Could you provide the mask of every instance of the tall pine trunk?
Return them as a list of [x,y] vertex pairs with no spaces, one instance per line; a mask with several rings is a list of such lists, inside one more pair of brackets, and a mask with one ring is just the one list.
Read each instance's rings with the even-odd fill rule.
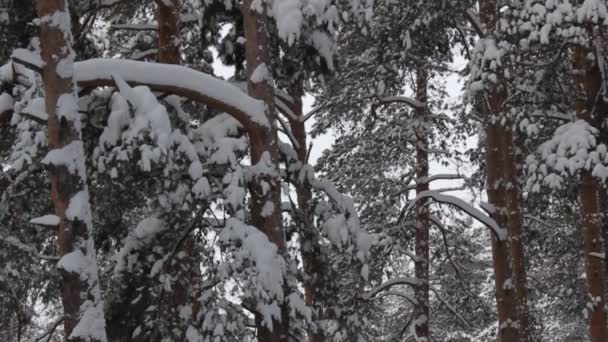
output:
[[[507,145],[513,145],[512,137],[507,136],[508,132],[501,120],[499,111],[506,98],[505,90],[499,82],[494,88],[488,91],[479,100],[484,113],[486,161],[487,189],[488,200],[494,209],[493,217],[501,228],[509,228],[508,223],[509,209],[507,205],[511,206],[515,203],[509,195],[506,184],[509,180],[505,171],[506,167],[514,167],[514,158],[506,158]],[[500,342],[515,342],[526,339],[525,335],[520,335],[517,307],[517,302],[511,263],[511,253],[508,240],[499,240],[492,235],[492,242],[497,308],[499,330],[498,334]],[[486,35],[490,35],[496,24],[497,5],[495,0],[480,0],[479,4],[481,21],[486,31]],[[489,39],[485,37],[481,39]]]
[[[421,283],[415,287],[415,296],[417,303],[415,310],[415,328],[417,340],[426,341],[430,341],[429,322],[430,318],[429,301],[429,265],[430,255],[429,250],[430,244],[429,233],[430,221],[428,204],[428,199],[425,198],[416,202],[415,245],[416,258],[415,267],[415,276]],[[419,194],[429,190],[429,158],[428,154],[429,146],[429,134],[426,117],[429,112],[425,109],[416,109],[415,113],[416,117],[416,193]],[[428,83],[430,75],[426,66],[421,65],[417,67],[416,92],[416,100],[422,103],[427,103],[428,94]]]
[[[245,0],[242,7],[246,45],[246,74],[248,82],[248,95],[265,102],[265,114],[269,126],[252,120],[246,128],[249,135],[251,165],[261,165],[258,169],[267,171],[255,173],[249,184],[249,190],[251,197],[251,214],[252,224],[265,233],[269,240],[277,246],[280,254],[285,254],[285,243],[282,226],[280,180],[278,165],[279,150],[276,123],[277,119],[274,102],[274,88],[268,79],[270,75],[266,72],[270,69],[270,29],[266,5],[262,3],[263,13],[259,13],[252,5],[253,0]],[[286,341],[288,333],[286,311],[282,306],[282,320],[273,320],[272,330],[265,325],[260,313],[256,314],[256,325],[258,342],[273,342]],[[258,73],[266,77],[262,80],[252,80],[252,75],[259,67]],[[266,206],[272,208],[271,212],[262,209]]]
[[179,23],[180,4],[181,0],[155,0],[157,8],[158,34],[159,36],[159,63],[176,64],[180,64],[179,42],[180,38]]
[[[310,307],[316,307],[321,311],[317,313],[317,320],[323,319],[323,306],[318,304],[319,291],[322,287],[322,260],[320,260],[319,237],[313,226],[313,217],[312,194],[311,185],[304,182],[296,182],[295,188],[297,199],[299,218],[302,225],[302,234],[301,251],[304,271],[307,277],[304,282],[305,304]],[[299,79],[294,81],[289,90],[289,95],[294,100],[290,108],[296,118],[289,117],[289,123],[292,134],[298,146],[294,146],[298,159],[302,164],[306,164],[308,155],[306,128],[304,118],[302,98],[304,94],[302,80]],[[315,329],[309,329],[307,332],[309,342],[324,342],[325,338],[321,330]]]
[[[600,208],[598,200],[602,189],[597,179],[593,177],[591,170],[582,170],[580,176],[579,193],[584,239],[584,255],[588,297],[593,309],[587,311],[589,318],[591,342],[607,341],[608,333],[606,324],[605,299],[605,289],[604,250]],[[574,50],[574,62],[575,80],[578,92],[576,103],[577,118],[585,121],[599,129],[602,118],[607,114],[602,112],[606,107],[600,94],[602,81],[601,73],[596,62],[589,61],[590,50],[579,46]],[[596,58],[603,58],[603,56],[596,56]]]
[[39,0],[37,9],[40,20],[40,34],[41,56],[44,63],[42,76],[45,94],[46,111],[48,115],[48,139],[49,153],[42,162],[48,165],[51,184],[51,198],[57,215],[60,219],[57,236],[58,252],[61,258],[58,264],[61,277],[61,288],[64,313],[64,329],[67,341],[106,341],[104,313],[99,286],[96,255],[94,245],[88,188],[86,182],[85,156],[81,135],[80,119],[73,80],[73,68],[74,54],[70,29],[70,18],[65,0]]
[[531,335],[528,302],[527,280],[525,246],[525,238],[522,231],[522,215],[521,204],[523,201],[520,184],[521,159],[518,155],[516,144],[514,140],[511,120],[507,119],[501,128],[501,134],[504,140],[503,144],[505,192],[507,223],[511,253],[517,309],[519,324],[520,334],[522,341],[530,341]]
[[[181,307],[187,307],[195,296],[196,288],[199,266],[196,259],[194,235],[191,231],[178,249],[186,254],[177,258],[172,258],[165,271],[177,280],[171,285],[171,292],[163,295],[163,299],[170,325],[173,340],[180,340],[185,339],[186,328],[189,323],[180,314]],[[158,45],[159,49],[157,62],[169,64],[180,64],[180,20],[179,16],[181,4],[181,0],[156,0],[156,5],[158,25]],[[195,319],[198,312],[199,306],[194,304],[190,319]]]

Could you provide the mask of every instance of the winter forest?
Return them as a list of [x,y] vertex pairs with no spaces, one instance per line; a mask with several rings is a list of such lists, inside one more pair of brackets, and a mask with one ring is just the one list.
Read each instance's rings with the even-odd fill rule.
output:
[[605,262],[608,245],[608,0],[0,0],[0,341],[13,342],[255,342],[489,342],[608,342],[608,267]]

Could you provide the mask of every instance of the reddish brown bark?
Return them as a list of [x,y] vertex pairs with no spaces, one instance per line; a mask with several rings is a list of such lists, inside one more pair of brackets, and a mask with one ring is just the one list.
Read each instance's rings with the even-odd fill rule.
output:
[[[427,197],[416,202],[416,217],[415,250],[416,254],[415,271],[416,278],[422,282],[415,287],[415,296],[417,303],[415,310],[415,317],[417,321],[415,330],[417,337],[430,342],[429,322],[430,318],[429,301],[429,265],[430,255],[429,250],[430,244],[429,233],[430,221]],[[415,113],[416,117],[416,193],[419,194],[429,190],[429,158],[428,154],[429,146],[429,141],[426,117],[429,112],[425,109],[416,109]],[[416,100],[426,104],[428,95],[428,81],[430,76],[426,67],[421,65],[417,67],[416,92]]]
[[[510,195],[505,184],[511,179],[506,178],[505,168],[508,161],[506,150],[513,144],[512,137],[507,136],[507,129],[500,122],[500,109],[506,98],[506,93],[501,84],[497,84],[494,88],[486,92],[480,99],[485,121],[485,135],[487,190],[488,200],[495,210],[493,217],[501,228],[508,228],[508,214],[507,201],[510,207],[518,202],[506,198]],[[521,338],[518,326],[517,303],[512,269],[510,261],[511,253],[508,241],[500,241],[492,235],[493,262],[494,266],[497,309],[499,327],[498,336],[500,342],[515,342],[525,338]],[[495,0],[479,0],[480,18],[485,30],[489,31],[493,30],[496,24],[497,7]],[[514,158],[509,166],[514,167]],[[512,191],[511,196],[516,193]]]
[[[194,233],[189,233],[187,237],[179,247],[179,251],[186,253],[178,258],[172,258],[167,266],[166,272],[178,280],[172,284],[171,292],[164,295],[164,302],[168,311],[167,320],[171,321],[170,326],[174,340],[185,339],[186,326],[179,314],[180,307],[186,306],[192,302],[195,296],[197,279],[201,273],[197,272],[200,268],[196,261]],[[180,32],[179,10],[181,5],[181,0],[156,0],[159,42],[159,49],[158,62],[169,64],[180,64],[179,42]],[[194,304],[193,308],[192,317],[196,317],[199,306]]]
[[[75,119],[67,119],[58,115],[58,106],[60,97],[64,95],[73,96],[74,92],[74,86],[71,74],[67,75],[65,70],[60,74],[58,70],[58,65],[61,61],[70,59],[69,55],[72,51],[70,32],[64,32],[65,27],[55,25],[45,16],[54,15],[63,12],[67,17],[66,0],[38,0],[37,13],[41,19],[40,32],[41,57],[45,64],[42,71],[42,76],[45,95],[46,112],[48,113],[48,142],[49,150],[59,149],[81,140],[77,113],[70,113]],[[85,181],[78,172],[72,172],[64,165],[49,165],[49,171],[51,186],[51,198],[54,205],[56,215],[60,218],[57,234],[57,249],[60,256],[73,252],[75,248],[83,249],[82,243],[88,239],[87,223],[77,219],[69,219],[66,214],[71,198],[86,187]],[[81,303],[95,295],[86,280],[81,280],[80,274],[60,269],[61,281],[62,300],[64,311],[64,329],[67,340],[76,342],[81,340],[69,337],[80,318]]]
[[180,36],[179,25],[179,16],[181,0],[155,0],[157,7],[157,14],[159,42],[159,63],[180,64],[179,41]]
[[[278,172],[278,156],[279,152],[273,86],[266,80],[257,83],[251,80],[251,76],[258,67],[270,67],[269,23],[267,15],[252,9],[252,0],[245,0],[242,7],[246,45],[246,74],[248,82],[248,94],[257,99],[262,100],[265,104],[265,114],[271,127],[252,122],[246,128],[249,135],[251,164],[255,165],[259,163],[265,163],[269,172],[255,174],[249,185],[249,189],[251,197],[251,213],[252,224],[265,233],[269,240],[276,245],[282,255],[285,251],[285,244],[282,224],[280,190],[280,178]],[[282,320],[273,320],[273,329],[269,329],[263,322],[259,314],[256,317],[257,339],[261,342],[277,342],[287,340],[287,311],[283,306],[282,311]],[[274,208],[269,215],[262,215],[263,208],[268,202]],[[261,5],[265,10],[267,5]]]
[[510,243],[517,308],[519,323],[520,334],[522,341],[529,341],[531,335],[528,302],[525,247],[522,229],[522,218],[521,209],[522,197],[520,183],[519,160],[521,159],[517,155],[513,134],[511,120],[507,120],[500,128],[503,139],[504,151],[503,150],[504,161],[505,197],[506,205],[507,225]]
[[[602,239],[601,214],[598,201],[601,187],[598,181],[594,178],[589,170],[581,170],[579,192],[584,239],[584,254],[586,277],[588,294],[593,300],[594,309],[589,312],[590,338],[592,342],[606,341],[608,334],[606,323],[606,313],[604,309],[605,301],[605,292],[604,251]],[[605,110],[602,96],[598,96],[601,89],[602,79],[597,64],[588,60],[589,50],[582,47],[576,47],[574,54],[575,83],[580,93],[576,101],[577,118],[586,121],[598,129],[601,118],[607,113],[601,113],[596,109]],[[598,106],[597,101],[602,102]]]
[[[322,306],[317,305],[319,282],[321,275],[322,260],[319,260],[319,240],[318,235],[314,230],[313,221],[312,193],[310,184],[296,182],[295,187],[297,197],[298,209],[302,226],[302,234],[301,251],[304,271],[309,278],[304,283],[305,303],[310,307],[316,306],[321,310],[317,315],[318,321],[323,318]],[[306,165],[308,154],[306,129],[305,127],[302,98],[303,96],[302,81],[296,79],[289,90],[289,94],[293,100],[290,108],[296,119],[289,117],[290,130],[298,146],[294,146],[299,161]],[[321,331],[311,329],[307,332],[309,342],[324,342],[325,338]]]

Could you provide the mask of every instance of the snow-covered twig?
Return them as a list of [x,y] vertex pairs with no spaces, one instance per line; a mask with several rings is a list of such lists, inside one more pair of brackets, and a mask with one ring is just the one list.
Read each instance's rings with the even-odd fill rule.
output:
[[492,230],[496,237],[500,241],[504,241],[507,236],[505,229],[501,228],[493,219],[464,201],[454,196],[446,195],[433,190],[423,192],[417,195],[417,197],[408,204],[407,209],[408,213],[412,209],[417,201],[426,198],[430,198],[439,203],[452,205],[460,209],[478,221],[482,223]]
[[0,241],[2,241],[9,245],[10,245],[36,258],[49,261],[57,261],[61,258],[57,256],[50,256],[41,254],[36,251],[35,247],[26,244],[21,241],[17,238],[13,236],[8,236],[0,235]]
[[50,342],[52,339],[53,335],[59,326],[64,320],[64,318],[62,315],[57,321],[52,324],[48,330],[34,340],[34,342],[38,342],[43,340],[46,336],[46,342]]
[[361,294],[361,298],[368,300],[373,297],[380,292],[386,289],[388,289],[394,286],[400,285],[419,286],[422,282],[420,279],[408,277],[399,277],[387,281],[379,285],[368,292],[362,295]]
[[409,97],[403,96],[389,96],[387,97],[383,97],[379,98],[380,102],[387,104],[388,103],[404,103],[415,109],[427,109],[427,105],[424,103]]
[[274,100],[276,106],[282,114],[286,115],[290,121],[291,120],[298,121],[299,119],[287,104],[284,103],[279,97],[275,97]]
[[455,316],[468,328],[471,328],[471,326],[464,317],[457,312],[455,308],[446,301],[438,292],[435,288],[431,287],[428,288],[435,294],[435,295],[438,300]]

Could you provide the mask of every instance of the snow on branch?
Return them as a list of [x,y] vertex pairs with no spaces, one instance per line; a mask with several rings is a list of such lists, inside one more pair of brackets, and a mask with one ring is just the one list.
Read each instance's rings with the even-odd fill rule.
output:
[[397,102],[400,103],[404,103],[416,109],[425,109],[427,108],[427,104],[409,97],[401,96],[389,96],[387,97],[382,97],[380,98],[380,102],[385,103],[393,103]]
[[37,72],[42,72],[42,67],[43,69],[45,63],[42,60],[39,54],[25,49],[17,49],[12,53],[11,58],[15,63],[23,65],[28,68]]
[[38,253],[35,247],[22,242],[22,241],[17,238],[13,236],[8,236],[0,235],[0,241],[15,248],[27,253],[33,257],[49,261],[58,261],[60,258],[57,256],[51,256],[45,255]]
[[491,217],[462,200],[454,196],[447,195],[434,191],[424,191],[417,195],[415,199],[408,204],[407,211],[411,210],[417,201],[426,198],[430,198],[439,203],[452,205],[460,209],[492,230],[498,240],[501,241],[505,240],[507,235],[505,229],[501,228]]
[[469,23],[480,38],[483,38],[485,35],[483,24],[482,24],[478,14],[472,9],[467,9],[464,13],[465,18]]
[[422,284],[422,282],[420,279],[408,277],[399,277],[387,281],[379,285],[361,296],[363,299],[368,300],[374,297],[375,295],[384,290],[389,289],[394,286],[401,285],[418,286]]
[[[378,299],[381,298],[388,296],[394,296],[402,298],[406,300],[412,304],[413,305],[418,305],[418,301],[412,296],[398,291],[385,291],[380,294],[381,295],[374,297]],[[372,299],[370,298],[365,298],[368,299]]]
[[269,127],[270,123],[265,115],[263,102],[244,94],[239,88],[228,82],[184,66],[149,62],[114,59],[104,59],[100,58],[74,63],[75,79],[78,85],[83,88],[91,88],[103,86],[114,86],[115,82],[112,76],[118,75],[132,86],[137,85],[144,85],[155,91],[170,93],[203,103],[215,109],[232,115],[246,127],[250,124],[255,124]]

